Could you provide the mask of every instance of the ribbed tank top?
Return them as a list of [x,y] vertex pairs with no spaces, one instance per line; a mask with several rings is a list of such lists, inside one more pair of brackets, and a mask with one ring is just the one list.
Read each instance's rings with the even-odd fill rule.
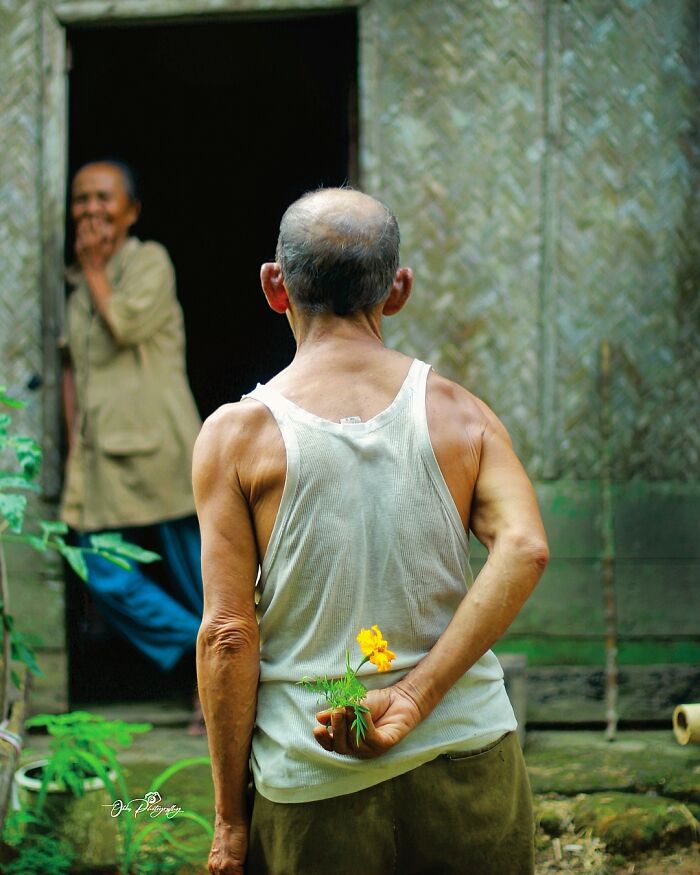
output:
[[395,747],[376,759],[363,760],[322,750],[312,736],[316,712],[325,706],[314,693],[298,685],[303,676],[342,676],[347,648],[354,666],[363,658],[355,639],[360,629],[377,624],[397,657],[390,671],[379,674],[370,662],[358,674],[368,689],[388,686],[399,680],[426,655],[450,621],[471,583],[467,536],[432,449],[426,420],[426,386],[430,366],[415,359],[393,403],[368,421],[358,421],[349,409],[347,421],[331,422],[304,410],[268,386],[259,385],[246,396],[265,404],[276,420],[286,447],[287,469],[282,498],[261,570],[259,583],[260,679],[251,761],[256,787],[262,795],[276,802],[307,802],[355,792],[410,770],[447,751],[477,749],[517,726],[503,683],[503,673],[495,655],[489,650],[448,692],[432,713]]

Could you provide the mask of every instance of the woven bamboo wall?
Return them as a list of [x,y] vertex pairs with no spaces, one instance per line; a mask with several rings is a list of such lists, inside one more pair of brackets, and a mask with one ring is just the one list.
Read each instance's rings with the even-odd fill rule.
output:
[[[24,3],[8,2],[0,4],[0,311],[0,381],[7,385],[11,393],[26,400],[39,401],[30,395],[26,387],[32,375],[42,373],[41,316],[41,215],[39,189],[41,182],[41,155],[38,147],[41,135],[41,76],[39,3],[30,0]],[[38,436],[41,429],[41,408],[39,402],[33,404],[15,419]]]
[[402,230],[403,261],[414,267],[417,281],[413,299],[406,312],[385,325],[391,343],[430,362],[440,371],[471,388],[504,415],[520,452],[531,465],[537,458],[541,365],[539,288],[542,241],[541,210],[543,16],[539,2],[496,4],[403,2],[392,0],[369,6],[362,29],[366,55],[371,50],[363,116],[366,124],[365,161],[370,189],[378,193],[396,210]]
[[669,0],[633,3],[532,1],[521,2],[445,3],[388,1],[369,5],[365,19],[364,46],[371,59],[364,117],[369,125],[364,153],[371,186],[396,208],[403,228],[405,260],[417,269],[417,290],[412,306],[387,327],[391,342],[431,359],[441,371],[471,387],[501,413],[531,474],[538,479],[590,479],[600,476],[598,349],[603,338],[613,343],[614,478],[697,481],[700,468],[700,435],[696,386],[699,362],[697,167],[698,160],[697,3]]

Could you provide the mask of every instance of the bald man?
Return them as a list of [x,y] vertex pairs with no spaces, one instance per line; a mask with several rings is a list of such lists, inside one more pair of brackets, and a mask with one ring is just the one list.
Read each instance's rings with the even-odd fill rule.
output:
[[[533,872],[533,826],[529,786],[500,666],[489,648],[507,629],[542,574],[548,558],[547,543],[533,490],[501,422],[481,400],[420,362],[383,346],[381,321],[404,308],[414,283],[411,269],[399,266],[399,229],[395,218],[379,201],[357,191],[330,189],[308,194],[290,206],[282,218],[275,262],[261,266],[262,289],[273,312],[287,316],[298,347],[291,365],[236,404],[225,405],[206,421],[195,446],[194,486],[203,539],[204,616],[198,639],[198,676],[213,765],[216,823],[209,863],[211,873],[349,873],[424,872],[514,875]],[[315,694],[297,683],[303,676],[341,676],[359,630],[378,624],[396,655],[390,670],[379,675],[369,663],[359,672],[367,692],[368,732],[359,744],[350,729],[352,709],[319,711]],[[468,530],[489,549],[488,561],[470,587]],[[250,759],[255,787],[251,818],[246,796]]]

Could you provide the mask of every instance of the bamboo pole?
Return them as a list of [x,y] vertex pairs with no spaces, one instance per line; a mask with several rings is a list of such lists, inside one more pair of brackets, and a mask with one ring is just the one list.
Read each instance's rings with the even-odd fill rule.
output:
[[2,675],[2,707],[0,713],[0,722],[4,723],[10,715],[12,681],[11,676],[11,660],[12,656],[10,632],[4,619],[9,612],[9,593],[6,558],[1,536],[3,530],[8,527],[5,521],[0,530],[0,597],[2,604],[0,612],[0,621],[2,625],[3,644],[2,651],[3,666]]
[[602,550],[601,563],[605,634],[605,656],[606,740],[613,741],[616,735],[618,719],[618,689],[619,683],[616,598],[615,589],[615,550],[610,440],[611,434],[610,393],[611,353],[609,341],[604,340],[600,346],[601,398],[601,426],[602,448],[601,471],[602,531]]
[[673,718],[673,727],[675,736],[678,742],[683,745],[690,743],[696,743],[700,744],[700,703],[693,704],[685,704],[677,706],[674,711]]

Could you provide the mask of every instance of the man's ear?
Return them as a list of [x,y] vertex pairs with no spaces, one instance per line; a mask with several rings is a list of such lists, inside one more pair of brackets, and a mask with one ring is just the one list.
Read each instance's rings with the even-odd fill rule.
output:
[[382,315],[389,316],[399,312],[405,305],[411,293],[413,285],[413,273],[410,268],[404,267],[397,270],[389,295],[384,303],[382,311]]
[[275,312],[279,314],[283,314],[289,310],[289,297],[283,279],[280,265],[276,262],[272,263],[264,263],[261,268],[260,275],[262,288],[270,308]]

